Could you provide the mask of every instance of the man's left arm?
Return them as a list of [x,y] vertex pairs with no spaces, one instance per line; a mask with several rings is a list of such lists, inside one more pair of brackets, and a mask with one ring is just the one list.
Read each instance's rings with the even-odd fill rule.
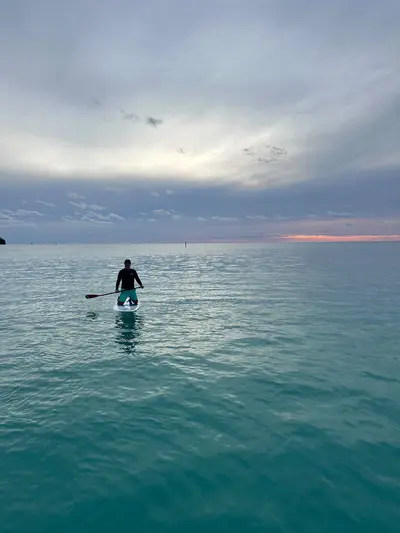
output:
[[135,276],[134,276],[136,281],[137,281],[141,288],[143,288],[143,285],[136,271],[135,272]]

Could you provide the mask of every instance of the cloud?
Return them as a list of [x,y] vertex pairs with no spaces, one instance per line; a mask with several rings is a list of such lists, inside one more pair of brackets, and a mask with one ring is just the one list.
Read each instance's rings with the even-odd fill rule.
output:
[[10,210],[6,209],[0,209],[0,216],[7,217],[14,215],[14,212]]
[[107,207],[101,206],[94,204],[86,204],[82,202],[71,202],[71,201],[68,203],[83,210],[87,210],[88,209],[99,211],[107,209]]
[[75,220],[83,222],[87,222],[95,224],[113,224],[119,221],[125,221],[125,218],[119,215],[114,213],[110,213],[106,215],[101,214],[98,212],[89,211],[81,213],[78,212],[74,213],[74,217],[68,216],[67,220]]
[[38,217],[43,217],[42,213],[35,211],[20,209],[14,211],[7,209],[0,209],[0,227],[13,228],[15,227],[36,226]]
[[37,200],[37,203],[50,207],[55,207],[55,204],[41,200]]
[[[138,182],[122,195],[114,195],[105,190],[109,182],[104,182],[103,188],[88,180],[76,185],[77,194],[90,198],[84,209],[65,201],[66,191],[71,190],[72,182],[54,181],[28,181],[23,177],[0,183],[3,220],[7,219],[7,242],[25,242],[26,238],[22,232],[21,221],[25,220],[35,224],[36,234],[29,237],[38,243],[40,239],[49,241],[88,242],[99,241],[114,242],[115,236],[106,232],[118,226],[118,239],[131,239],[132,227],[140,227],[140,234],[136,233],[134,237],[143,241],[225,239],[264,240],[275,235],[303,233],[339,232],[352,229],[369,232],[399,233],[400,206],[397,200],[400,190],[397,169],[388,172],[381,174],[378,182],[373,171],[370,176],[361,175],[356,177],[342,176],[338,179],[302,182],[289,186],[284,185],[262,190],[216,184],[212,186],[196,185],[180,187],[171,181],[171,188],[177,193],[163,198],[164,206],[160,207],[160,199],[151,195],[154,185],[146,181]],[[57,209],[40,215],[23,216],[23,211],[17,215],[23,197],[50,199],[57,205]],[[88,205],[109,206],[105,210],[88,209]],[[162,224],[155,224],[147,219],[162,220]],[[350,213],[353,227],[347,226]],[[340,218],[329,213],[346,215]],[[114,180],[116,187],[120,183]]]
[[[114,226],[113,220],[105,218],[106,219],[94,217],[93,218],[90,214],[86,213],[79,218],[68,216],[63,216],[60,221],[74,227],[79,227],[79,233],[85,232],[85,227],[98,226]],[[58,232],[60,229],[59,224],[57,226]],[[78,238],[78,242],[82,242],[82,240]]]
[[122,221],[126,219],[125,218],[121,216],[114,213],[111,213],[108,215],[107,216],[109,219],[118,220]]
[[250,220],[268,220],[268,217],[264,215],[260,215],[256,214],[257,215],[246,215],[246,218]]
[[222,222],[228,222],[240,220],[236,217],[228,217],[214,216],[213,215],[212,220]]
[[[277,182],[288,184],[315,178],[323,179],[348,170],[353,172],[399,166],[399,74],[396,51],[400,46],[400,37],[395,23],[400,15],[398,0],[385,0],[383,9],[376,3],[338,1],[322,5],[313,0],[300,8],[297,2],[237,3],[229,8],[208,0],[189,9],[180,2],[167,6],[160,0],[153,0],[141,7],[125,5],[123,10],[115,10],[109,2],[93,10],[90,3],[70,2],[67,10],[60,12],[53,2],[45,0],[39,5],[26,3],[19,9],[12,5],[1,7],[0,26],[4,49],[13,49],[13,58],[3,54],[0,61],[3,76],[0,85],[2,124],[0,128],[0,166],[3,171],[50,176],[56,179],[123,179],[129,182],[134,175],[165,183],[175,178],[181,183],[240,183],[249,187],[274,187]],[[136,49],[134,65],[131,50]]]
[[12,228],[31,227],[35,227],[36,225],[34,222],[30,221],[23,220],[11,217],[5,218],[0,217],[0,227],[5,228],[14,229]]
[[163,121],[162,119],[157,119],[153,117],[148,117],[146,123],[151,126],[156,127],[164,122]]
[[114,223],[109,219],[105,218],[101,218],[94,216],[93,215],[89,213],[85,213],[80,220],[82,222],[86,222],[90,224],[99,225],[106,224],[110,225]]
[[338,218],[353,218],[355,215],[351,213],[347,213],[330,211],[328,213],[331,217]]
[[41,213],[37,211],[32,210],[18,209],[15,213],[16,216],[27,217],[41,217],[45,216]]
[[74,217],[67,215],[65,215],[61,217],[61,219],[62,221],[68,223],[68,224],[72,223],[73,224],[80,223],[81,221],[81,219],[78,219]]
[[152,214],[163,216],[169,216],[173,215],[173,211],[171,211],[163,209],[156,209],[152,211],[154,213]]
[[74,200],[85,200],[85,197],[79,194],[73,192],[69,192],[65,195],[70,198]]

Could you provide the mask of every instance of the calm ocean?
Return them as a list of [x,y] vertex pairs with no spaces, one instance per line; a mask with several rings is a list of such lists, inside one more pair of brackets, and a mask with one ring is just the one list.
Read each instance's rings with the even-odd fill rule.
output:
[[[0,246],[0,533],[71,533],[172,532],[399,533],[400,525],[400,243],[287,243],[271,245],[184,245]],[[128,256],[144,282],[144,291],[138,291],[142,305],[137,314],[113,312],[114,296],[85,300],[85,294],[113,291],[117,273]]]

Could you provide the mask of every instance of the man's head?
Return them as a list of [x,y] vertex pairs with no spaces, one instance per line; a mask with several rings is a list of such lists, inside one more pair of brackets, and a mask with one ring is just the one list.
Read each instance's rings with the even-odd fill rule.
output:
[[125,268],[128,269],[131,267],[131,261],[128,259],[127,258],[124,262]]

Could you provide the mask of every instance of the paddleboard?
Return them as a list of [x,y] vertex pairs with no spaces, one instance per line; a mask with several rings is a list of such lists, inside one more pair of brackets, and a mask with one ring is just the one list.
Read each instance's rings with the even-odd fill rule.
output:
[[135,312],[139,309],[140,305],[140,300],[137,305],[133,306],[132,306],[127,303],[121,306],[117,304],[115,304],[113,309],[116,311],[121,312]]

